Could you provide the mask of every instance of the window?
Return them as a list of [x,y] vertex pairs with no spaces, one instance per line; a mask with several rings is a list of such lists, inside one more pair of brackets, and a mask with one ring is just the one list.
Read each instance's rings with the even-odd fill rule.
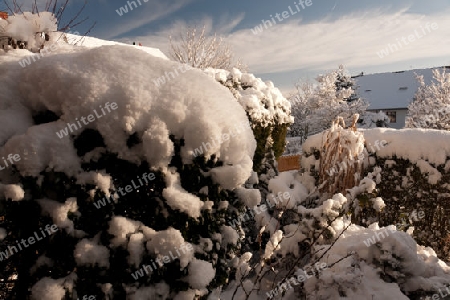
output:
[[388,117],[389,117],[390,121],[390,123],[396,123],[396,111],[387,111],[385,112]]

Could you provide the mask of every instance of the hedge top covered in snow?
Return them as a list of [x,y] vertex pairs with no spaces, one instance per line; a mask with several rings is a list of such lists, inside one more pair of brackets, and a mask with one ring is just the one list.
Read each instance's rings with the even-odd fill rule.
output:
[[[16,165],[22,175],[36,176],[49,166],[70,176],[76,176],[80,171],[81,158],[77,156],[72,140],[68,136],[58,137],[57,132],[61,134],[66,130],[69,134],[77,136],[85,129],[95,129],[101,134],[108,149],[123,159],[138,163],[145,160],[154,168],[166,169],[174,153],[174,146],[168,134],[185,139],[182,155],[185,163],[192,162],[194,150],[201,148],[206,157],[214,154],[224,162],[224,166],[212,170],[213,179],[231,189],[244,183],[251,173],[253,155],[256,145],[245,112],[228,91],[199,70],[190,70],[158,87],[153,80],[177,69],[180,64],[152,56],[140,51],[119,46],[104,46],[92,49],[79,47],[72,53],[58,54],[58,50],[24,68],[19,65],[12,51],[0,57],[0,62],[6,71],[0,74],[0,94],[3,99],[0,103],[0,135],[1,155],[6,156],[10,153],[18,153],[22,158]],[[56,114],[59,118],[52,123],[34,124],[32,115],[48,110]],[[135,133],[143,140],[144,147],[128,148],[127,139]],[[95,109],[100,116],[86,125],[81,123],[82,118],[94,114]],[[116,103],[117,109],[105,113],[107,104]],[[79,129],[69,133],[69,124],[82,125]],[[245,126],[236,134],[235,125],[244,122]]]
[[[450,132],[430,129],[403,129],[399,130],[388,128],[374,128],[370,129],[362,130],[367,145],[375,145],[377,140],[380,141],[385,140],[387,143],[379,149],[376,149],[376,155],[379,157],[389,158],[396,157],[410,160],[412,163],[416,163],[420,160],[425,160],[433,164],[438,165],[445,164],[450,156]],[[313,149],[321,149],[323,134],[321,133],[310,137],[303,143],[303,151],[308,153]]]
[[256,78],[253,74],[247,73],[242,73],[237,69],[234,68],[231,72],[225,70],[208,68],[204,71],[217,81],[228,87],[233,93],[241,104],[249,114],[252,120],[265,126],[276,123],[281,124],[288,124],[293,123],[293,118],[290,114],[291,108],[291,104],[281,93],[278,88],[274,87],[273,83],[270,81],[263,82],[260,78]]

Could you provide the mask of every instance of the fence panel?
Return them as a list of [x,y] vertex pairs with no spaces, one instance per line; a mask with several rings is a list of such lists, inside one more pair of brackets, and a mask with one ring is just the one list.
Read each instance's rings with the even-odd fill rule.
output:
[[301,156],[301,155],[294,155],[290,156],[282,156],[277,160],[278,164],[278,171],[281,172],[293,170],[299,170],[301,166],[300,164]]

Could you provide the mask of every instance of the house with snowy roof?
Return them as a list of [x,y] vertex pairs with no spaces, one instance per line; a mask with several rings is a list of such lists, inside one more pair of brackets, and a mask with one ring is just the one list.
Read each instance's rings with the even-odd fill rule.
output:
[[[385,112],[390,119],[389,127],[400,129],[404,127],[409,104],[412,102],[419,86],[415,74],[424,76],[424,80],[426,84],[430,83],[433,76],[432,72],[433,68],[427,69],[420,69],[405,71],[364,75],[363,74],[352,77],[356,83],[358,96],[368,101],[369,103],[368,111],[376,112],[381,111]],[[450,69],[450,65],[446,67],[440,67],[440,69]]]

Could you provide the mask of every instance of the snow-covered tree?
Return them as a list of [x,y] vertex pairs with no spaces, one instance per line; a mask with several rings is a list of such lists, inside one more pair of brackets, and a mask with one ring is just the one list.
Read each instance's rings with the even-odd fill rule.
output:
[[355,81],[351,78],[351,75],[346,72],[344,67],[343,65],[339,65],[339,67],[336,71],[336,81],[335,83],[337,92],[338,91],[347,90],[352,92],[348,97],[344,98],[344,101],[349,101],[349,102],[353,101],[358,100],[359,97],[357,96],[356,91]]
[[234,54],[230,46],[225,42],[224,38],[215,34],[209,37],[205,25],[200,30],[195,27],[190,27],[184,32],[180,32],[174,41],[172,36],[169,37],[170,43],[169,55],[172,59],[181,63],[189,65],[196,68],[204,69],[209,68],[230,70],[233,68],[237,68],[244,71],[248,68],[239,60],[234,58]]
[[304,141],[309,136],[325,130],[329,128],[336,117],[341,116],[344,120],[346,124],[351,124],[353,114],[362,115],[368,106],[366,101],[359,99],[353,99],[355,93],[354,86],[344,71],[342,65],[339,69],[317,77],[315,84],[311,83],[299,83],[296,85],[297,93],[290,98],[292,106],[292,114],[295,118],[295,122],[291,127],[290,136],[301,136]]
[[416,75],[419,85],[418,91],[416,93],[413,102],[408,107],[408,113],[405,126],[411,128],[426,128],[442,130],[450,130],[450,75],[444,70],[440,71],[436,68],[433,72],[433,81],[428,85],[425,84],[423,75]]

